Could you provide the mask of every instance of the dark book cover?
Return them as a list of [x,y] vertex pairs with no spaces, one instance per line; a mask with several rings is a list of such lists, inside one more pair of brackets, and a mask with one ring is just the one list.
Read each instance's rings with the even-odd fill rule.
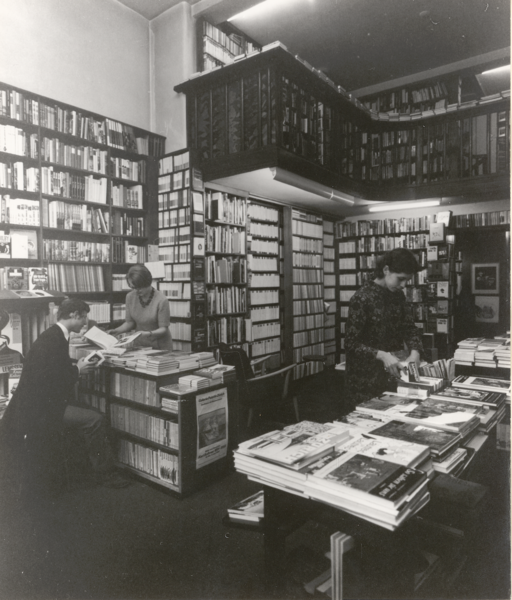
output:
[[419,427],[413,424],[393,420],[381,426],[371,430],[372,435],[376,435],[420,444],[429,446],[435,454],[440,454],[448,448],[456,443],[460,438],[460,434],[438,430],[427,427]]
[[204,281],[205,277],[205,262],[204,258],[193,258],[192,265],[192,279],[195,281]]
[[332,481],[389,501],[396,503],[406,495],[410,494],[426,479],[426,475],[422,472],[372,457],[356,454],[345,462],[326,473],[323,477],[326,481]]

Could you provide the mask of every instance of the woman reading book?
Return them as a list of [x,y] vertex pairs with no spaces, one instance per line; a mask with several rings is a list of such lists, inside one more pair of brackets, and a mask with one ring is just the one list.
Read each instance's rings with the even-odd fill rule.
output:
[[169,329],[170,321],[169,301],[166,296],[152,286],[152,276],[150,272],[144,265],[136,264],[131,267],[126,276],[126,280],[131,290],[126,297],[126,315],[124,324],[108,332],[114,335],[122,334],[132,331],[142,332],[135,344],[139,346],[148,346],[156,349],[167,350],[172,350],[172,337]]
[[399,378],[403,365],[402,358],[406,363],[414,362],[419,366],[420,354],[422,350],[421,333],[416,327],[407,309],[403,289],[416,272],[421,270],[413,253],[403,247],[388,252],[378,259],[374,280],[366,283],[351,298],[345,336],[346,360],[346,372],[345,393],[348,412],[352,411],[356,405],[380,394],[389,388],[390,376]]

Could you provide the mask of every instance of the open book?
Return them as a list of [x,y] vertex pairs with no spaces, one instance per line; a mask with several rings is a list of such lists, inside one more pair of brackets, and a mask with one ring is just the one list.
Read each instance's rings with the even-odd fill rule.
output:
[[102,348],[106,353],[119,355],[124,353],[131,347],[133,342],[143,333],[141,331],[127,336],[120,340],[95,326],[94,326],[84,334],[84,337]]

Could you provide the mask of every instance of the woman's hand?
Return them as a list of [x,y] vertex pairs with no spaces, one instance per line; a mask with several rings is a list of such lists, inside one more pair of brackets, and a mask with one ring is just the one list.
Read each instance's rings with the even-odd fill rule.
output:
[[379,350],[376,356],[376,358],[382,362],[385,370],[395,377],[400,379],[400,373],[404,368],[399,359],[391,353],[382,351]]
[[419,370],[420,362],[420,353],[416,350],[411,350],[410,354],[405,361],[407,363],[414,362],[418,368]]

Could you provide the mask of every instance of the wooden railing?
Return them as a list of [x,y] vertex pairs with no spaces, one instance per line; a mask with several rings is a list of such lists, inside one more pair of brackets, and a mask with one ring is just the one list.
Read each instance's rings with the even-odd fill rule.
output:
[[509,102],[506,94],[485,102],[479,102],[411,115],[391,115],[373,112],[322,74],[277,43],[224,67],[203,73],[177,86],[176,90],[187,95],[188,144],[207,181],[266,167],[280,167],[328,186],[369,199],[401,199],[468,194],[475,197],[508,192],[509,182],[510,117]]

